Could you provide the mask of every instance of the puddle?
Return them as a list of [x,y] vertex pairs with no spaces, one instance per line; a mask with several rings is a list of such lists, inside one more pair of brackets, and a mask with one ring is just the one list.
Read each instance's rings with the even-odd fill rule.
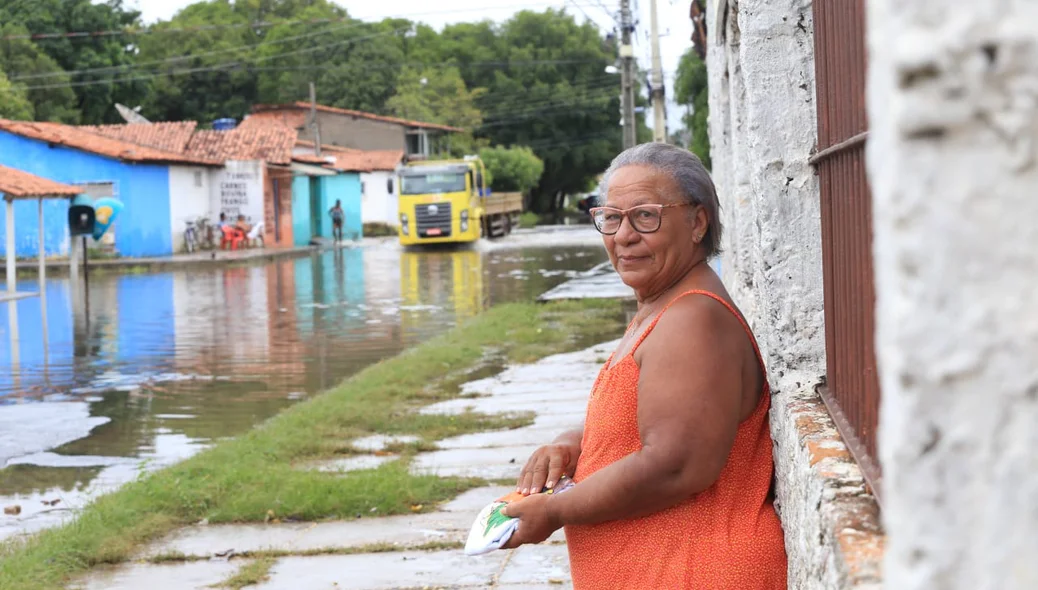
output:
[[[607,260],[596,235],[561,231],[546,237],[532,233],[509,238],[519,249],[498,242],[473,249],[426,252],[403,251],[392,244],[325,252],[304,258],[222,268],[147,274],[106,274],[91,276],[88,293],[73,291],[65,278],[49,280],[45,289],[49,347],[44,351],[41,331],[29,329],[42,323],[39,297],[15,302],[21,335],[15,355],[9,345],[8,313],[0,313],[0,467],[0,505],[21,505],[20,516],[0,516],[0,538],[52,525],[93,497],[152,469],[183,459],[221,438],[237,435],[300,400],[335,385],[361,369],[440,334],[490,306],[513,301],[527,301]],[[500,360],[489,354],[486,362],[471,373],[472,380],[490,376],[503,369]],[[35,283],[28,280],[21,288],[35,290]]]

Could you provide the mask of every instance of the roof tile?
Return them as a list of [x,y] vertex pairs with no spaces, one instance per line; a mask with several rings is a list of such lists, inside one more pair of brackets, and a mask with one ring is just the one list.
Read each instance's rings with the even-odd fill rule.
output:
[[223,162],[182,153],[173,152],[137,144],[121,139],[117,139],[100,134],[87,128],[56,123],[15,121],[0,119],[0,130],[25,137],[126,161],[146,163],[171,163],[209,165],[219,165]]
[[164,122],[132,124],[121,124],[94,126],[81,126],[80,128],[115,139],[176,153],[184,153],[190,139],[198,124],[194,121],[180,121],[178,122]]
[[187,153],[194,157],[223,160],[263,160],[276,164],[290,164],[292,157],[292,148],[296,140],[296,131],[274,120],[251,121],[251,117],[234,129],[223,131],[210,130],[196,131],[187,145]]
[[17,198],[59,196],[74,196],[82,193],[82,189],[73,186],[60,183],[16,169],[0,165],[0,193]]

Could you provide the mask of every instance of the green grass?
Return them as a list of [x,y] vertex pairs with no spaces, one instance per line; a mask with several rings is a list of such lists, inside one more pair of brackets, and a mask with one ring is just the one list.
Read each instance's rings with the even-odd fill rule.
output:
[[234,590],[240,590],[245,587],[258,584],[267,580],[271,569],[275,563],[275,559],[271,557],[263,557],[251,561],[243,565],[235,574],[225,581],[215,586],[217,588],[228,588]]
[[372,222],[370,223],[364,223],[362,227],[362,233],[364,237],[394,237],[398,235],[398,231],[396,227],[385,223]]
[[350,452],[351,440],[374,433],[418,435],[420,442],[404,453],[421,449],[446,436],[528,423],[529,416],[489,416],[472,413],[455,416],[419,415],[415,410],[432,402],[457,396],[460,384],[471,379],[474,371],[487,364],[490,350],[493,363],[529,362],[550,354],[577,349],[617,336],[624,329],[621,303],[613,301],[588,301],[547,304],[513,304],[496,307],[443,335],[394,358],[369,367],[332,390],[294,406],[238,438],[222,442],[192,458],[134,481],[90,504],[73,522],[41,533],[24,542],[11,542],[0,546],[0,589],[58,589],[73,576],[96,565],[120,563],[130,559],[143,545],[181,526],[207,518],[210,523],[255,522],[284,519],[309,520],[409,513],[414,504],[429,508],[483,482],[477,479],[416,476],[408,473],[408,455],[374,469],[340,475],[296,468],[306,463]]
[[519,226],[522,228],[532,228],[538,225],[540,221],[539,216],[535,213],[530,211],[526,211],[520,215]]

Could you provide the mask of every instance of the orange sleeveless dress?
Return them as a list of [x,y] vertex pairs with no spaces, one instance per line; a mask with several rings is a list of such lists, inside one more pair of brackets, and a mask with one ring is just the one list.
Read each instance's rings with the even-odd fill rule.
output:
[[[642,518],[614,521],[593,525],[566,525],[565,529],[575,590],[636,589],[771,590],[786,589],[787,562],[783,533],[770,494],[773,471],[772,441],[768,421],[770,391],[766,381],[758,406],[749,418],[740,423],[729,459],[712,487],[673,507]],[[642,448],[637,421],[639,367],[634,359],[634,353],[674,301],[655,318],[627,356],[612,367],[611,357],[598,376],[589,400],[580,456],[574,479],[578,483],[602,468]],[[674,300],[693,293],[713,298],[734,314],[747,332],[763,370],[763,360],[749,326],[726,300],[709,291],[688,291]]]

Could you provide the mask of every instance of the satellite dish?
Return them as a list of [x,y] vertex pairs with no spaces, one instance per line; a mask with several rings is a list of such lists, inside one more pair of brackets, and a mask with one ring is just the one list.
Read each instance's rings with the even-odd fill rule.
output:
[[149,124],[151,122],[137,112],[141,108],[132,109],[117,102],[115,106],[116,109],[126,122],[140,124]]

